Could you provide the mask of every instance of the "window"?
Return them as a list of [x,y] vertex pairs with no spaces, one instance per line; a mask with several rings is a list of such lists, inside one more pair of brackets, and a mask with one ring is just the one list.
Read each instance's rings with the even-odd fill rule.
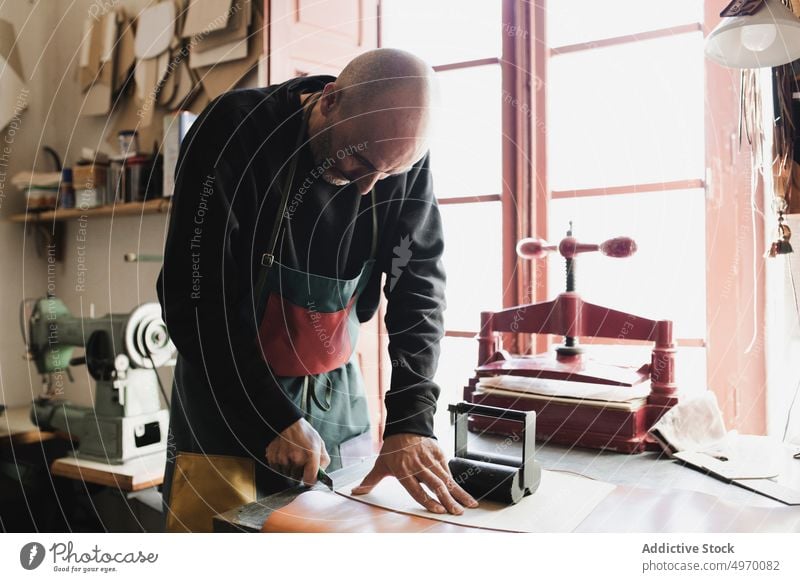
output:
[[463,386],[473,374],[477,359],[477,342],[474,338],[479,329],[479,311],[501,309],[503,300],[503,205],[509,203],[503,199],[503,125],[501,112],[504,68],[501,64],[504,1],[497,0],[382,0],[381,5],[381,45],[408,50],[428,61],[437,72],[441,93],[436,116],[436,131],[431,147],[431,162],[435,192],[440,205],[445,235],[444,261],[448,275],[447,298],[448,307],[445,314],[446,336],[442,342],[441,365],[436,380],[442,388],[437,425],[446,420],[446,403],[461,400]]
[[[704,65],[702,27],[703,1],[679,0],[657,6],[637,0],[574,0],[570,2],[507,0],[381,0],[381,45],[407,49],[425,58],[437,70],[442,91],[436,135],[431,151],[434,185],[444,221],[448,280],[446,331],[437,381],[443,389],[441,403],[460,400],[463,386],[475,371],[479,312],[525,302],[550,299],[563,289],[563,260],[556,255],[529,270],[514,258],[514,242],[526,233],[560,241],[571,219],[577,237],[591,243],[624,234],[637,239],[638,255],[622,261],[591,254],[579,259],[578,289],[587,300],[644,316],[673,319],[682,350],[677,374],[682,389],[705,388],[705,343],[706,331]],[[647,362],[651,347],[638,345],[621,350],[609,345],[592,345],[606,359],[626,361],[621,352]],[[528,184],[519,184],[526,170]],[[537,352],[547,346],[541,338]]]
[[[681,0],[656,5],[635,0],[573,0],[569,2],[546,2],[544,12],[547,54],[541,74],[547,106],[546,120],[536,120],[545,131],[540,147],[546,147],[548,188],[547,217],[548,239],[555,242],[562,238],[571,220],[577,239],[593,243],[624,234],[636,239],[639,251],[633,258],[618,260],[594,254],[580,257],[577,268],[578,290],[586,300],[643,316],[674,320],[676,337],[683,340],[677,372],[682,390],[705,389],[704,340],[706,333],[705,195],[704,66],[702,25],[703,1]],[[556,254],[548,258],[547,297],[551,297],[564,289],[563,259]],[[617,350],[607,345],[604,356],[637,353],[646,360],[650,348]]]

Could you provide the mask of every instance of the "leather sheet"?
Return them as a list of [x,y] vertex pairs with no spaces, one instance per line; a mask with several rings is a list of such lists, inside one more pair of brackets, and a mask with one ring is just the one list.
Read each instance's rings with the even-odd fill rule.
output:
[[[800,508],[744,506],[725,501],[711,495],[694,491],[667,489],[663,490],[617,486],[574,531],[579,532],[683,532],[722,532],[739,533],[800,532]],[[406,515],[382,509],[328,492],[310,491],[300,495],[285,507],[272,513],[263,525],[262,532],[361,533],[434,533],[491,532],[491,530],[455,525],[417,516]]]

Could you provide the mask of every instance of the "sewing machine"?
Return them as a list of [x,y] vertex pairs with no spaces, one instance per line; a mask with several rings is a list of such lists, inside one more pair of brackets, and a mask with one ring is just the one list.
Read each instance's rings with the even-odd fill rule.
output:
[[[175,348],[170,340],[158,303],[145,303],[126,314],[109,314],[98,318],[73,316],[61,300],[50,296],[23,301],[20,312],[28,359],[33,361],[43,380],[44,395],[35,400],[31,412],[31,421],[42,429],[61,431],[80,441],[78,455],[82,458],[118,465],[134,457],[165,450],[168,428],[168,411],[160,406],[159,390],[164,391],[155,369],[171,363]],[[63,393],[63,379],[65,374],[72,379],[69,366],[86,365],[96,384],[94,407],[74,405],[58,397]],[[85,347],[85,356],[72,358],[74,347]]]
[[[576,293],[575,280],[576,261],[579,254],[597,251],[610,258],[629,258],[636,250],[636,242],[626,237],[613,238],[600,244],[581,243],[573,236],[571,227],[558,246],[539,239],[524,239],[517,244],[517,254],[524,259],[538,259],[557,251],[566,262],[566,290],[551,301],[522,305],[495,312],[481,312],[477,373],[464,389],[464,400],[473,403],[536,412],[536,438],[548,442],[633,453],[660,448],[646,432],[678,399],[675,381],[675,346],[672,335],[672,321],[654,320],[588,303]],[[593,337],[654,342],[650,361],[638,366],[624,366],[598,362],[587,355],[579,344],[579,337]],[[500,333],[553,334],[563,336],[563,344],[555,348],[555,354],[513,355],[500,348]],[[470,430],[506,435],[517,435],[516,427],[508,422],[475,416],[470,419]]]

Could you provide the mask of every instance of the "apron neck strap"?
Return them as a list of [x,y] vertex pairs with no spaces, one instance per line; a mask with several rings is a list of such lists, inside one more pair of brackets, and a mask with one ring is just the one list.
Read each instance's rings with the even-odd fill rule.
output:
[[[322,96],[322,92],[317,92],[307,98],[308,108],[304,111],[301,125],[293,156],[288,166],[287,179],[282,190],[281,199],[275,219],[267,248],[268,252],[262,255],[261,264],[265,267],[271,267],[274,261],[274,255],[280,233],[282,229],[283,220],[288,202],[290,192],[296,171],[299,152],[311,113],[319,100]],[[370,260],[376,259],[378,240],[378,228],[375,187],[371,189],[372,233]]]
[[372,223],[372,235],[370,255],[370,261],[376,258],[378,239],[378,226],[377,217],[376,196],[374,185],[370,193],[371,197]]
[[278,210],[276,214],[269,242],[267,247],[268,252],[262,255],[261,264],[266,267],[271,267],[274,261],[274,255],[277,244],[278,238],[282,229],[283,220],[288,202],[290,192],[296,171],[300,147],[302,146],[309,119],[312,111],[316,104],[322,96],[322,92],[317,92],[308,97],[303,105],[309,104],[303,113],[301,125],[292,158],[289,164],[287,172],[287,178],[281,193],[281,199]]

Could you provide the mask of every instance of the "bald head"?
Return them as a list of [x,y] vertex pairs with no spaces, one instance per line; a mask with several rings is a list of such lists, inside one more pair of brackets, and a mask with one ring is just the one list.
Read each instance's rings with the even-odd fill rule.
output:
[[421,108],[427,113],[430,107],[435,85],[434,72],[423,60],[408,52],[397,49],[386,48],[368,51],[354,58],[343,70],[335,83],[337,91],[341,92],[342,104],[345,107],[368,109],[390,105]]
[[325,87],[318,106],[313,112],[309,125],[312,149],[318,162],[327,159],[338,160],[323,176],[325,180],[336,185],[345,185],[354,181],[362,194],[367,194],[378,180],[407,171],[427,152],[432,101],[435,95],[435,73],[425,62],[408,52],[396,49],[376,49],[359,55],[348,64],[336,80]]

